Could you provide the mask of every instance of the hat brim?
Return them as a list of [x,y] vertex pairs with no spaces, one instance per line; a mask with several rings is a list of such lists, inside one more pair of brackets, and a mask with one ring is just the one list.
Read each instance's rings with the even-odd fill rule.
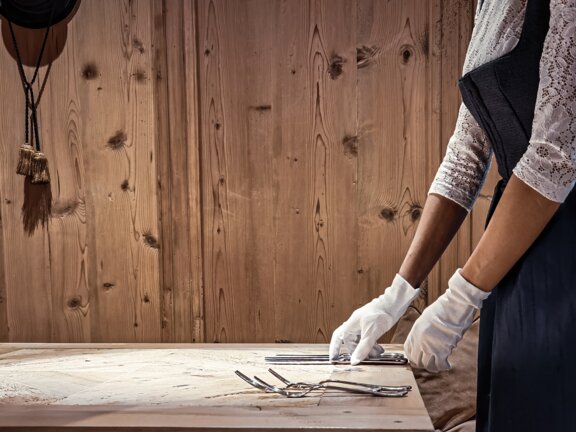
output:
[[[0,0],[0,14],[13,23],[19,26],[32,29],[37,29],[44,28],[58,23],[65,19],[74,9],[78,0]],[[52,20],[50,20],[53,7],[54,9]]]

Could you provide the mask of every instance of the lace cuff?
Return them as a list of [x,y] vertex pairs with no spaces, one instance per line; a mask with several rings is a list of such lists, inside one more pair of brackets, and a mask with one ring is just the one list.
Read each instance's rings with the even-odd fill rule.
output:
[[465,105],[461,104],[455,130],[448,144],[446,154],[431,186],[428,193],[435,193],[450,199],[469,211],[476,200],[484,183],[491,161],[492,150],[482,130]]

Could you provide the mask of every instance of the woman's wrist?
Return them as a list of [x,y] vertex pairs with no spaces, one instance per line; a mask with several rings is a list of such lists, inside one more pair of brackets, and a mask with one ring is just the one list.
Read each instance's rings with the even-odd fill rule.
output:
[[510,179],[486,230],[462,270],[462,276],[474,285],[484,291],[491,291],[510,270],[537,238],[558,209],[559,204],[548,200],[514,175]]
[[460,273],[463,278],[471,284],[483,291],[489,292],[495,287],[491,285],[490,278],[486,277],[487,273],[486,269],[484,269],[473,260],[468,260],[462,269]]

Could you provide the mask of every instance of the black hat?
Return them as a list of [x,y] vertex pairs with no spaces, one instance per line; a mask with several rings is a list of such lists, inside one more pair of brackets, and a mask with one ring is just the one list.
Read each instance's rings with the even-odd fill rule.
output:
[[34,29],[44,28],[57,23],[65,19],[73,10],[78,0],[0,0],[0,14],[13,23],[19,26]]

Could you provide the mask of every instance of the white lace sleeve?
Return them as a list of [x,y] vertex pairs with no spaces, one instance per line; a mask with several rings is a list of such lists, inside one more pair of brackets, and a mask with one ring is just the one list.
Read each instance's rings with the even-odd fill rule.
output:
[[455,130],[448,143],[446,154],[431,186],[428,193],[435,193],[450,199],[470,211],[481,189],[490,165],[492,150],[482,130],[465,105],[461,104]]
[[516,176],[537,191],[552,201],[563,202],[574,187],[576,176],[576,0],[551,0],[551,9],[550,26],[545,42],[540,64],[540,82],[536,104],[531,138],[529,147],[513,171]]
[[[492,148],[483,131],[463,103],[460,108],[455,130],[448,143],[447,152],[431,186],[428,193],[436,193],[452,200],[470,211],[481,189],[491,162]],[[479,1],[475,17],[475,23],[463,67],[463,74],[512,50],[519,40],[525,13],[526,0],[505,0],[500,1],[485,1],[481,9]]]

